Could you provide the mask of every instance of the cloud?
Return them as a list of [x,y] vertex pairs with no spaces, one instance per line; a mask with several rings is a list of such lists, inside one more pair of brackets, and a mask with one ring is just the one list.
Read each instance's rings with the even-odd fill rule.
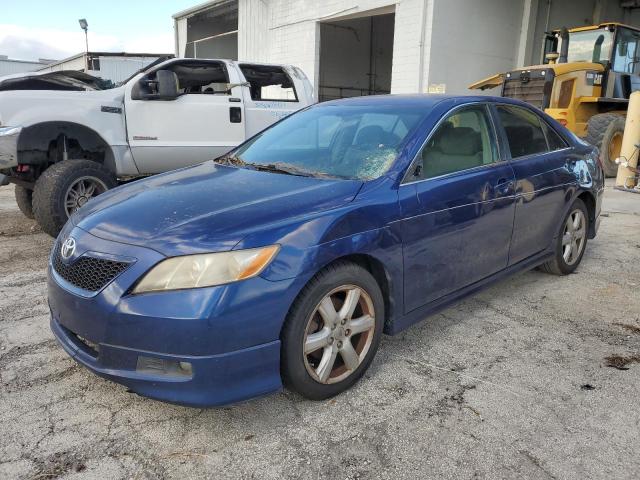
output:
[[[83,31],[69,31],[54,29],[30,28],[7,24],[0,24],[0,53],[15,59],[32,60],[40,58],[61,59],[85,51],[85,40]],[[90,50],[97,51],[156,53],[170,53],[174,51],[174,42],[172,32],[154,35],[136,35],[126,38],[118,38],[114,36],[104,35],[89,31],[88,37]]]

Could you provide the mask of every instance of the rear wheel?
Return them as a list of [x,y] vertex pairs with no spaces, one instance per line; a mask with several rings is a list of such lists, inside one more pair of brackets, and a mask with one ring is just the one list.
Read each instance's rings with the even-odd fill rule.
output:
[[24,187],[19,185],[15,185],[15,197],[17,205],[21,212],[28,218],[33,219],[34,217],[32,202],[33,190]]
[[45,232],[54,237],[58,234],[70,216],[92,198],[117,185],[115,177],[110,171],[98,163],[88,160],[66,160],[53,165],[43,172],[36,182],[33,195],[33,206],[35,219]]
[[364,374],[376,353],[382,333],[384,314],[384,301],[378,284],[369,272],[356,264],[344,262],[328,267],[311,280],[294,303],[283,328],[282,337],[282,374],[285,385],[309,399],[320,400],[339,394],[350,387]]
[[586,247],[587,241],[587,234],[589,225],[588,214],[585,204],[580,199],[576,199],[565,218],[562,224],[556,244],[556,250],[554,259],[542,265],[541,269],[546,272],[558,275],[566,275],[571,273],[577,268],[580,263]]
[[623,115],[611,113],[605,113],[592,116],[588,123],[588,128],[586,140],[593,145],[598,147],[600,151],[600,156],[606,177],[616,177],[618,167],[614,160],[620,156],[626,119]]

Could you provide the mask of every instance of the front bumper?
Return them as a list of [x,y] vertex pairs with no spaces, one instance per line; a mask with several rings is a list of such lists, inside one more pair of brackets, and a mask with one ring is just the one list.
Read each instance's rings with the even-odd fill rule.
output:
[[[136,393],[164,401],[192,406],[216,406],[241,401],[281,389],[279,334],[288,309],[300,288],[297,279],[274,282],[258,277],[225,286],[134,295],[127,294],[131,287],[142,274],[164,257],[151,249],[102,240],[78,228],[62,230],[61,240],[71,233],[76,241],[76,256],[106,254],[134,259],[131,266],[98,292],[83,292],[61,279],[49,263],[48,295],[51,314],[51,328],[58,341],[71,357],[96,374],[127,386]],[[149,369],[140,363],[150,361],[160,364],[161,368]],[[188,370],[179,370],[181,364],[190,365]]]
[[15,127],[5,126],[0,128],[0,170],[17,166],[18,162],[18,138],[22,130],[22,127]]

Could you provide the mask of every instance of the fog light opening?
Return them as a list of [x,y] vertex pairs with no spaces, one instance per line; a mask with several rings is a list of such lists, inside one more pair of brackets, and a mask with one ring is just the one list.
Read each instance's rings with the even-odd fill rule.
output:
[[188,378],[192,377],[192,365],[190,362],[180,361],[176,361],[153,357],[139,356],[137,360],[136,371],[144,374],[157,375],[171,377],[184,377]]

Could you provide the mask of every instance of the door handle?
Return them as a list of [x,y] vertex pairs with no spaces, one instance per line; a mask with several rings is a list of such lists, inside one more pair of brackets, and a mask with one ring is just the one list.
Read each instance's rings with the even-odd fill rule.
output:
[[505,196],[511,193],[513,189],[514,185],[514,181],[510,179],[506,178],[500,178],[496,183],[494,187],[494,193],[498,196]]

